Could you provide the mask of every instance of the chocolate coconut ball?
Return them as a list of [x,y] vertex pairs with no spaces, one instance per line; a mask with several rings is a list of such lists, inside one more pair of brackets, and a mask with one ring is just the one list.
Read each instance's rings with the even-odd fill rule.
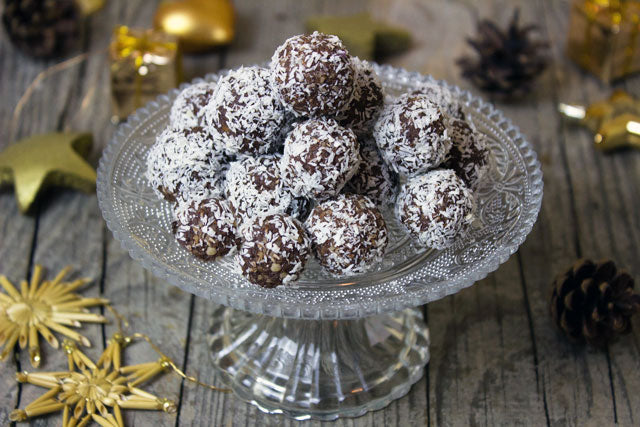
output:
[[371,65],[367,62],[354,57],[353,61],[356,72],[356,80],[354,93],[352,98],[348,105],[337,115],[336,120],[343,126],[352,129],[356,134],[361,135],[367,134],[371,129],[384,103],[384,94],[381,82]]
[[244,67],[231,71],[219,80],[211,100],[205,110],[205,120],[208,125],[219,132],[224,142],[226,152],[230,155],[260,155],[272,152],[275,144],[285,120],[285,111],[271,88],[269,70],[255,66],[253,67]]
[[354,91],[355,71],[349,54],[338,37],[315,32],[310,35],[300,35],[289,38],[284,44],[277,48],[271,60],[272,83],[274,88],[278,93],[283,104],[297,115],[314,117],[323,116],[334,116],[349,103]]
[[372,201],[363,196],[350,194],[351,195],[340,195],[335,198],[321,203],[315,207],[305,224],[311,238],[314,252],[321,265],[335,275],[347,275],[361,273],[369,269],[382,259],[388,243],[388,233],[384,219]]
[[204,82],[189,86],[182,91],[173,102],[170,112],[170,126],[176,129],[184,129],[198,126],[205,127],[204,116],[205,109],[213,95],[216,85],[211,83]]
[[217,141],[201,127],[194,127],[180,130],[169,128],[165,129],[156,139],[155,143],[148,152],[146,177],[150,185],[159,197],[173,202],[180,198],[187,199],[195,197],[204,198],[216,196],[222,192],[224,179],[223,171],[224,158],[216,154],[219,150],[215,148]]
[[280,162],[280,168],[285,185],[289,187],[294,195],[322,200],[337,195],[356,171],[360,161],[357,139],[351,130],[342,127],[333,120],[317,120],[313,119],[296,125],[285,141],[284,153]]
[[461,104],[456,99],[449,89],[444,86],[442,86],[435,82],[426,82],[418,89],[413,92],[415,94],[422,94],[428,96],[430,100],[436,104],[443,112],[452,118],[459,119],[464,119],[465,115]]
[[386,105],[374,127],[373,135],[384,159],[391,167],[396,172],[410,176],[418,174],[439,166],[444,160],[450,148],[451,144],[448,128],[448,119],[436,105],[426,95],[414,94],[404,94],[393,103]]
[[178,204],[174,212],[175,217],[174,228],[175,237],[179,244],[185,248],[198,258],[208,261],[225,255],[237,245],[236,232],[234,221],[234,215],[228,202],[220,198],[213,198],[183,203]]
[[270,213],[283,213],[288,210],[292,202],[293,197],[288,189],[284,186],[280,176],[280,171],[278,165],[279,157],[273,156],[263,156],[256,158],[250,157],[231,163],[226,176],[226,192],[228,200],[234,209],[239,223],[243,224],[249,219],[255,216]]
[[470,189],[475,190],[478,186],[481,179],[486,173],[489,168],[489,151],[486,138],[484,135],[476,131],[472,123],[462,120],[453,120],[450,127],[451,131],[452,146],[442,167],[454,170]]
[[242,241],[237,256],[237,260],[243,274],[250,282],[267,288],[271,288],[297,280],[303,271],[310,252],[310,241],[300,223],[287,215],[279,214],[256,216],[242,231]]
[[376,146],[374,141],[366,140],[360,143],[360,155],[362,160],[356,173],[348,183],[345,188],[347,191],[366,196],[372,200],[377,206],[382,206],[393,202],[396,194],[398,179],[397,174],[391,170],[383,160]]
[[396,216],[409,232],[421,245],[436,249],[444,249],[453,244],[454,240],[466,232],[473,219],[474,198],[472,193],[454,171],[447,169],[439,169],[411,178],[403,187],[397,198],[396,205]]

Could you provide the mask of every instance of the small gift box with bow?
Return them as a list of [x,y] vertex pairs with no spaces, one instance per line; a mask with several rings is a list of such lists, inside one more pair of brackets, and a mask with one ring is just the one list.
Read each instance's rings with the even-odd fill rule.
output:
[[638,38],[640,34],[640,0],[573,0],[571,8],[569,30],[568,34],[567,53],[569,57],[581,66],[597,76],[606,83],[619,79],[629,74],[640,71],[640,46]]
[[179,46],[176,38],[163,32],[149,29],[132,29],[125,26],[120,26],[115,29],[112,41],[110,45],[110,62],[111,90],[114,113],[117,119],[123,120],[131,113],[149,101],[177,86],[181,79],[181,63]]

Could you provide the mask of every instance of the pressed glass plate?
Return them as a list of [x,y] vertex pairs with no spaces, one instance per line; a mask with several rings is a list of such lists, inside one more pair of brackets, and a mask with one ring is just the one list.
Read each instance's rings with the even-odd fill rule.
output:
[[[515,126],[490,104],[460,89],[438,82],[449,89],[465,106],[467,115],[488,138],[491,150],[491,170],[477,192],[477,219],[470,234],[444,251],[426,251],[414,245],[402,230],[389,209],[383,211],[390,231],[390,244],[383,261],[372,271],[361,275],[337,279],[324,272],[314,260],[309,263],[300,281],[290,286],[264,289],[250,283],[234,272],[233,256],[229,256],[214,262],[199,261],[178,245],[170,232],[170,207],[169,202],[158,200],[144,177],[146,155],[156,136],[167,124],[170,106],[179,91],[175,90],[140,109],[121,127],[105,150],[99,166],[97,187],[99,202],[108,226],[134,259],[139,261],[156,275],[189,292],[234,308],[272,316],[311,319],[339,319],[364,317],[379,313],[392,312],[437,300],[472,284],[494,270],[514,253],[530,231],[538,215],[542,197],[542,176],[535,152]],[[431,77],[387,66],[375,66],[388,96],[392,97],[417,88],[425,82],[435,82]],[[205,81],[216,81],[221,74],[205,76]]]
[[[213,308],[209,343],[214,367],[237,396],[269,413],[281,413],[294,418],[330,420],[342,416],[357,416],[382,407],[408,392],[411,385],[420,379],[429,357],[428,332],[419,311],[411,308],[457,292],[494,271],[516,251],[535,223],[541,205],[543,184],[540,166],[530,145],[516,127],[490,104],[458,88],[422,75],[391,67],[374,65],[389,98],[418,88],[426,82],[446,86],[464,106],[465,114],[488,139],[491,150],[490,170],[477,191],[477,213],[471,232],[444,251],[425,250],[413,244],[395,219],[391,205],[382,211],[390,233],[390,244],[382,262],[366,274],[336,279],[323,271],[315,260],[309,261],[300,282],[267,290],[250,283],[236,273],[232,255],[213,262],[201,262],[178,245],[170,232],[171,210],[169,203],[158,199],[145,179],[146,155],[156,136],[167,125],[170,107],[179,90],[172,91],[134,113],[119,129],[105,150],[98,169],[97,193],[102,212],[109,228],[134,259],[158,276],[187,291],[228,307]],[[223,73],[207,75],[205,81],[216,82]]]

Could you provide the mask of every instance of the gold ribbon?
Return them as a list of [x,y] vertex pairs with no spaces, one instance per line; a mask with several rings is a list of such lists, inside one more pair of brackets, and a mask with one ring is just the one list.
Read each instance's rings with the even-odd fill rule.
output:
[[[574,3],[579,13],[583,13],[587,21],[584,37],[584,42],[580,62],[589,69],[595,69],[591,65],[594,61],[605,64],[605,70],[599,73],[603,80],[609,80],[621,77],[633,71],[633,61],[637,45],[637,39],[640,32],[640,3],[636,0],[582,0]],[[602,26],[610,33],[606,45],[605,51],[613,56],[610,63],[601,58],[592,58],[593,53],[591,49],[594,43],[593,34],[594,25]],[[621,30],[631,26],[626,45],[619,47],[620,39],[619,35]],[[616,53],[622,47],[623,57],[620,72],[617,72]]]
[[175,84],[179,83],[181,68],[179,64],[180,58],[179,46],[177,42],[167,40],[170,36],[162,32],[150,29],[146,30],[133,30],[126,26],[118,26],[114,31],[114,36],[110,47],[112,59],[119,60],[124,60],[132,58],[135,71],[134,103],[138,106],[141,104],[142,82],[143,77],[148,73],[147,65],[166,65],[170,60],[166,58],[176,52],[176,64],[178,76]]

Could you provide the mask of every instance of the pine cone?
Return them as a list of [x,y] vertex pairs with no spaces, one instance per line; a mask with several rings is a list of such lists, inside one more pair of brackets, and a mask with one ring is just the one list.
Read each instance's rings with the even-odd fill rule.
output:
[[508,29],[504,31],[497,27],[495,23],[488,20],[481,21],[478,25],[478,34],[476,39],[466,39],[478,54],[480,58],[461,57],[457,62],[462,70],[462,75],[480,88],[504,97],[512,97],[521,96],[530,91],[533,81],[547,67],[547,58],[546,54],[549,44],[545,41],[533,41],[530,37],[531,33],[537,31],[537,26],[533,25],[519,27],[519,10],[516,9]]
[[618,272],[613,261],[607,260],[596,262],[580,258],[568,271],[558,275],[553,282],[550,306],[551,315],[558,327],[574,342],[586,342],[597,347],[602,347],[619,334],[628,333],[631,329],[630,317],[640,310],[640,295],[633,293],[634,279],[624,271]]
[[5,4],[2,19],[5,28],[12,42],[20,49],[30,55],[37,57],[51,57],[63,54],[74,45],[78,37],[81,14],[75,0],[5,0]]

